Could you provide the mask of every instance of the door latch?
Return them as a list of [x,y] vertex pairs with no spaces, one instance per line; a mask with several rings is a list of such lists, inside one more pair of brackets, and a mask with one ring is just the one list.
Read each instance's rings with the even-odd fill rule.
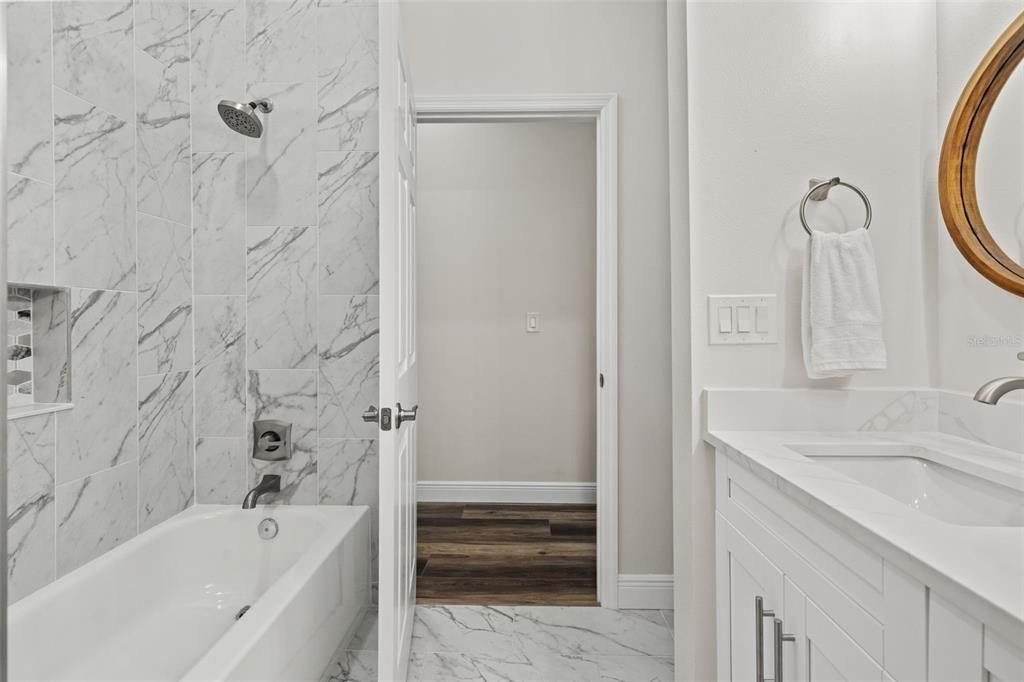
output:
[[380,430],[385,431],[390,431],[392,423],[392,410],[389,408],[383,408],[379,410],[371,404],[362,415],[362,421],[369,423],[379,423]]

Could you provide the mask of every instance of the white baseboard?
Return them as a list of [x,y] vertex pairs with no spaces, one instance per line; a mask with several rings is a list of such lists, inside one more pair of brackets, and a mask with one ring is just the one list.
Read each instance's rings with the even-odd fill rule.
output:
[[673,574],[620,574],[618,578],[618,609],[673,609]]
[[422,502],[504,503],[588,504],[595,504],[597,496],[596,483],[578,482],[520,482],[498,481],[418,481],[417,486],[417,501]]

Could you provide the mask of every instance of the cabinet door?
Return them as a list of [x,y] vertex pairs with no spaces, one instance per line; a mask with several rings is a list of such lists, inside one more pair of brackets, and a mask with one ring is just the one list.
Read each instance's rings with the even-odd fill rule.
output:
[[807,662],[806,679],[815,682],[882,682],[883,676],[882,667],[862,649],[811,600],[807,600],[806,605],[804,629],[804,646],[807,653]]
[[[755,599],[761,596],[765,609],[774,611],[779,617],[783,617],[783,574],[772,563],[722,517],[717,516],[718,540],[717,573],[718,587],[719,677],[737,682],[751,682],[755,681],[757,648],[756,643],[757,620],[755,612]],[[772,618],[764,618],[762,622],[765,679],[771,678],[774,664],[772,640]]]

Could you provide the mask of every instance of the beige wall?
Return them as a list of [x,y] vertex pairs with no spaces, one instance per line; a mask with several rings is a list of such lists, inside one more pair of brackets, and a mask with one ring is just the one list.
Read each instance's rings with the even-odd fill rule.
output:
[[[595,372],[596,184],[595,127],[593,123],[527,122],[517,123],[420,124],[418,139],[418,286],[419,400],[431,417],[422,421],[418,433],[418,477],[422,480],[595,482],[596,455]],[[541,313],[540,333],[526,333],[525,316],[528,311]]]
[[670,378],[666,58],[665,3],[652,1],[439,2],[416,0],[403,7],[406,34],[416,90],[420,94],[513,94],[547,92],[614,92],[619,94],[619,325],[620,411],[619,550],[621,573],[670,573],[672,569],[671,530],[671,403]]

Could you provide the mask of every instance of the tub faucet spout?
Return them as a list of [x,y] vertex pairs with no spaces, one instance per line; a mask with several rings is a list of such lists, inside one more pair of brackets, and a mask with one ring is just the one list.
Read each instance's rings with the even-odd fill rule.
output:
[[242,509],[254,509],[260,497],[267,493],[281,493],[281,479],[280,475],[264,475],[256,487],[250,490],[245,497],[242,505]]

